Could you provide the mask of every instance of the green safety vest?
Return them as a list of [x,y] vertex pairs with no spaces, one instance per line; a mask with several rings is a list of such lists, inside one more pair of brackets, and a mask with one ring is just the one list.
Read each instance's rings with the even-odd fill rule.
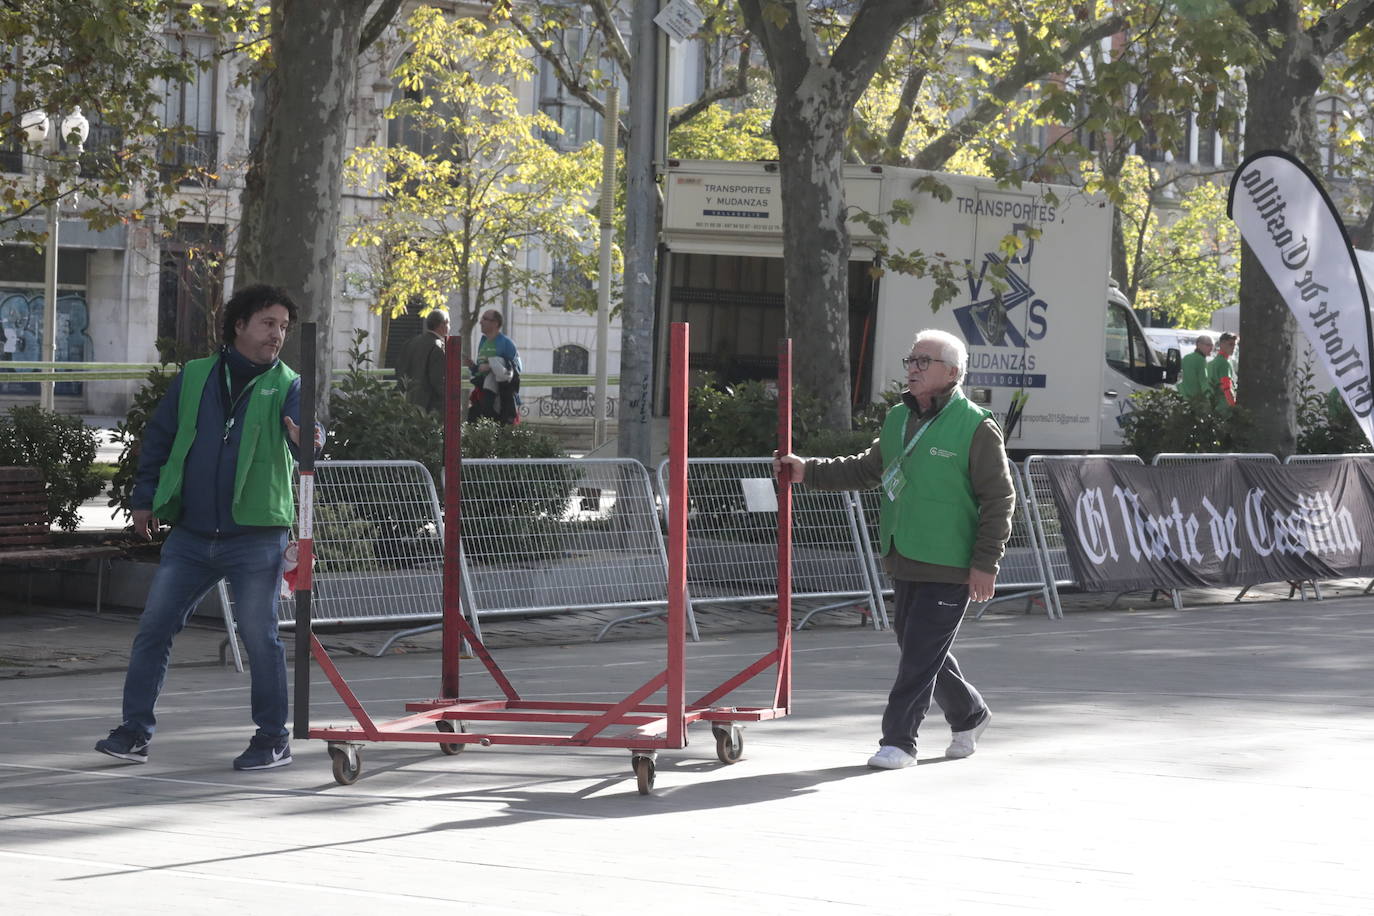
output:
[[[903,557],[924,563],[961,568],[970,566],[980,511],[973,493],[969,472],[969,451],[976,428],[992,413],[969,402],[958,389],[930,424],[916,446],[901,464],[907,482],[894,502],[883,495],[880,511],[880,544],[884,556],[894,547]],[[878,443],[885,468],[902,454],[907,444],[905,432],[910,409],[901,402],[888,413]]]
[[[232,508],[233,520],[240,525],[281,527],[290,526],[294,521],[292,478],[294,462],[280,416],[291,384],[300,376],[281,361],[254,380],[250,390],[239,443]],[[162,467],[153,502],[154,515],[171,521],[180,518],[185,461],[196,435],[198,412],[206,383],[221,359],[217,356],[189,361],[183,369],[177,417],[177,430],[168,459]]]

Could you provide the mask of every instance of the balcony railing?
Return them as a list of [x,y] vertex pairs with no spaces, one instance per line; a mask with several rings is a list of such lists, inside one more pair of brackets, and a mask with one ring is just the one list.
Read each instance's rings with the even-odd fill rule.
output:
[[195,132],[187,139],[168,140],[161,150],[161,161],[164,180],[177,176],[182,185],[206,184],[214,187],[219,168],[218,157],[219,132]]
[[[82,177],[91,178],[111,171],[110,164],[123,144],[123,133],[116,128],[101,124],[92,124],[80,156],[80,173]],[[62,147],[66,149],[65,140]]]

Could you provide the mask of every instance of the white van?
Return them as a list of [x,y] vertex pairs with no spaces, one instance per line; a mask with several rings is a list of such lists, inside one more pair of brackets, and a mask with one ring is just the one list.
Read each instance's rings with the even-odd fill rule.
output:
[[[1159,355],[1147,341],[1129,302],[1108,278],[1112,209],[1105,199],[1074,188],[1032,184],[1004,189],[991,180],[893,167],[853,166],[846,168],[846,202],[851,209],[875,215],[905,208],[911,217],[890,225],[887,241],[892,251],[933,253],[969,267],[957,295],[932,312],[935,279],[881,269],[878,240],[866,222],[853,222],[848,291],[851,367],[855,400],[876,399],[903,377],[901,364],[916,329],[936,326],[961,336],[968,345],[967,397],[995,412],[1015,452],[1090,452],[1123,448],[1122,419],[1132,408],[1130,394],[1175,381],[1179,356]],[[671,160],[665,174],[662,242],[666,251],[659,298],[661,347],[670,321],[692,323],[692,366],[730,380],[775,378],[776,339],[784,334],[781,191],[777,164]],[[937,197],[922,188],[933,177],[948,191]],[[1022,240],[1013,251],[1006,250],[1011,237]]]

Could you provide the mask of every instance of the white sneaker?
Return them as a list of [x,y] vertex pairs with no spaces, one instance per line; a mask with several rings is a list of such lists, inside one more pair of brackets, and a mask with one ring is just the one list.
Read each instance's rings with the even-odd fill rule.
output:
[[991,718],[990,713],[979,724],[972,729],[952,732],[952,740],[946,751],[946,757],[952,759],[959,759],[966,758],[974,754],[978,739],[990,723]]
[[915,765],[918,761],[915,757],[894,746],[884,746],[868,760],[868,767],[876,769],[898,769]]

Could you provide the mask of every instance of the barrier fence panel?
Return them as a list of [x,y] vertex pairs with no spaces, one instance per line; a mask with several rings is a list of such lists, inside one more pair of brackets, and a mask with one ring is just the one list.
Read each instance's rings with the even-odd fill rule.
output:
[[[697,458],[688,460],[688,580],[689,606],[776,600],[777,596],[777,501],[771,458]],[[819,611],[857,602],[864,604],[876,630],[881,624],[861,540],[857,516],[846,492],[820,491],[796,483],[793,487],[793,512],[792,586],[794,599],[842,599],[811,611],[797,626]],[[658,469],[661,492],[667,476],[666,461]]]
[[1269,453],[1158,453],[1151,462],[1151,466],[1175,466],[1229,460],[1246,461],[1276,464],[1280,463],[1278,458],[1274,455]]
[[[1026,486],[1019,468],[1012,462],[1010,466],[1016,494],[1016,507],[1012,521],[1012,529],[997,577],[997,595],[978,610],[975,619],[981,618],[988,608],[1000,602],[1026,598],[1031,602],[1038,594],[1050,619],[1055,619],[1055,606],[1051,596],[1049,578],[1029,513]],[[877,488],[853,493],[854,502],[861,508],[864,521],[863,539],[874,578],[878,585],[877,596],[881,606],[885,606],[885,598],[893,594],[894,589],[890,578],[882,567],[878,536],[878,517],[882,494]]]
[[1051,461],[1080,461],[1086,458],[1101,458],[1143,465],[1141,459],[1134,455],[1078,455],[1058,456],[1032,455],[1025,460],[1024,467],[1027,501],[1033,526],[1039,539],[1043,562],[1047,573],[1049,590],[1053,600],[1053,616],[1062,619],[1063,613],[1058,591],[1059,587],[1078,587],[1078,584],[1069,561],[1063,525],[1055,505],[1045,464]]
[[[1368,462],[1374,462],[1374,453],[1347,453],[1345,454],[1298,455],[1290,455],[1285,459],[1284,464],[1309,464],[1332,463],[1352,459]],[[1364,594],[1370,594],[1374,589],[1374,579],[1371,579],[1364,590]]]
[[[462,586],[465,603],[476,618],[612,608],[656,609],[635,616],[661,615],[667,611],[667,558],[655,495],[646,469],[633,459],[475,459],[462,461]],[[689,607],[687,621],[693,640],[699,636]]]
[[[1153,466],[1183,466],[1227,460],[1274,464],[1281,463],[1276,455],[1269,453],[1159,453],[1151,462]],[[1306,586],[1310,581],[1315,599],[1320,600],[1320,590],[1316,581],[1308,580],[1304,582],[1290,583],[1290,599],[1296,592],[1302,600],[1306,600]],[[1255,583],[1244,585],[1234,600],[1239,601]],[[1170,590],[1175,597],[1175,606],[1179,604],[1177,590]]]
[[[314,475],[312,622],[315,626],[405,624],[439,620],[442,616],[442,517],[433,479],[423,464],[411,461],[318,461]],[[279,601],[278,626],[295,626],[294,592]],[[231,596],[224,582],[219,585],[222,608],[231,608]]]

